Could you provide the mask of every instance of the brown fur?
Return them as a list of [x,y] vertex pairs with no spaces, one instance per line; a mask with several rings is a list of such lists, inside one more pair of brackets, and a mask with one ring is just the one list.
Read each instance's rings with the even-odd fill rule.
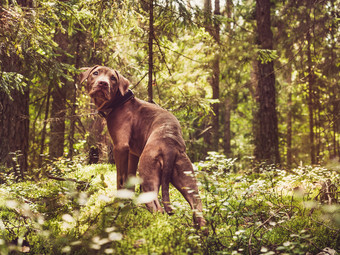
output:
[[[136,98],[133,98],[111,110],[110,106],[128,92],[129,81],[116,71],[106,67],[100,66],[96,66],[91,68],[84,68],[84,72],[80,76],[81,83],[87,79],[87,90],[99,110],[107,112],[107,123],[108,129],[114,144],[114,155],[117,168],[117,188],[122,189],[129,176],[135,176],[138,167],[139,174],[143,181],[141,185],[143,192],[154,192],[158,193],[160,186],[162,186],[162,200],[166,212],[171,213],[169,194],[169,183],[171,183],[178,189],[188,202],[194,211],[194,219],[198,226],[205,226],[205,221],[202,215],[202,204],[200,199],[192,165],[188,157],[185,152],[185,143],[182,137],[180,125],[178,121],[172,114],[158,106],[141,100]],[[157,198],[152,202],[148,203],[147,206],[150,211],[164,212]]]

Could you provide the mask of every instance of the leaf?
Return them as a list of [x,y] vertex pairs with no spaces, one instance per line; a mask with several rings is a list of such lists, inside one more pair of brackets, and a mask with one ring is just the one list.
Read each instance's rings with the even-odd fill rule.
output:
[[128,188],[129,188],[142,183],[142,179],[141,178],[136,176],[137,177],[130,177],[127,182],[126,185]]
[[64,214],[62,217],[63,220],[67,222],[74,222],[74,218],[69,214]]
[[155,192],[146,192],[141,194],[137,197],[136,202],[138,204],[140,204],[152,202],[152,201],[157,199],[157,193]]
[[117,241],[122,240],[123,235],[121,233],[115,232],[111,232],[108,237],[109,240],[113,241]]
[[268,252],[268,248],[264,247],[261,247],[261,252]]
[[276,50],[262,49],[258,49],[257,52],[258,52],[258,56],[257,59],[261,61],[262,64],[265,64],[271,62],[279,57]]
[[107,196],[102,194],[98,196],[98,199],[104,201],[105,202],[109,202],[112,200]]
[[126,199],[133,199],[134,197],[134,192],[130,190],[124,189],[119,189],[121,190],[117,190],[116,195],[117,198]]

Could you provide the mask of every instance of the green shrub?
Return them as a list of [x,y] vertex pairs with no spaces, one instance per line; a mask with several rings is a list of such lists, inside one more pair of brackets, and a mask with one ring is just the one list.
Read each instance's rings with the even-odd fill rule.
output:
[[[116,174],[114,166],[103,164],[85,166],[67,161],[58,163],[58,171],[53,173],[64,179],[64,181],[43,178],[38,182],[28,181],[16,183],[8,182],[0,186],[0,254],[13,253],[29,249],[30,254],[256,254],[303,254],[307,252],[316,253],[327,247],[339,250],[340,229],[339,179],[336,171],[320,167],[300,167],[289,173],[273,166],[262,166],[261,170],[255,173],[249,171],[235,172],[236,161],[216,153],[209,153],[207,160],[195,164],[195,170],[204,207],[204,214],[207,221],[208,235],[194,228],[192,221],[192,213],[186,201],[174,187],[170,187],[171,199],[175,214],[171,216],[164,214],[152,214],[147,211],[143,203],[153,198],[150,194],[133,193],[129,190],[116,191]],[[332,187],[330,204],[324,191],[325,187]],[[141,181],[137,178],[131,180],[131,184],[137,184]]]

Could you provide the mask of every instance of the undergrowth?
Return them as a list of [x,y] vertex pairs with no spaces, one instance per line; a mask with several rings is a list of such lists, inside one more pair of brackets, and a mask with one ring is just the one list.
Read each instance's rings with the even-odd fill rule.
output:
[[308,253],[315,254],[327,247],[336,251],[340,251],[339,171],[319,167],[303,166],[288,172],[273,166],[262,166],[248,171],[237,169],[235,159],[228,159],[222,155],[211,152],[205,162],[195,163],[195,170],[204,207],[204,214],[207,221],[208,236],[203,231],[195,229],[192,222],[192,214],[187,203],[177,190],[172,187],[170,191],[174,215],[152,214],[147,211],[144,204],[152,199],[151,194],[139,193],[138,178],[130,180],[133,185],[137,185],[136,194],[128,190],[116,191],[116,172],[114,166],[105,164],[84,166],[76,162],[63,161],[52,164],[46,169],[48,178],[44,174],[39,176],[39,180],[18,182],[9,178],[0,186],[0,254],[194,254],[304,254]]

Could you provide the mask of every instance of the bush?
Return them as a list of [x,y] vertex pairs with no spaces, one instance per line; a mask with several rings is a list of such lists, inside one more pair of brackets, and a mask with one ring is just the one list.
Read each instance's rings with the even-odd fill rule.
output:
[[[116,174],[114,166],[103,164],[84,166],[67,162],[59,163],[57,173],[64,181],[43,178],[38,182],[28,181],[17,183],[10,182],[0,185],[0,212],[0,254],[27,252],[34,254],[213,254],[303,254],[307,252],[316,253],[327,247],[339,250],[340,236],[339,177],[338,172],[320,167],[300,167],[291,173],[271,166],[263,166],[261,171],[255,174],[250,174],[246,171],[236,173],[235,160],[210,152],[206,161],[196,163],[195,167],[209,232],[207,236],[193,226],[190,208],[184,199],[173,186],[170,191],[172,204],[175,208],[175,215],[150,214],[142,204],[153,198],[151,194],[136,194],[128,190],[116,192]],[[131,180],[132,184],[138,184],[139,179]]]

